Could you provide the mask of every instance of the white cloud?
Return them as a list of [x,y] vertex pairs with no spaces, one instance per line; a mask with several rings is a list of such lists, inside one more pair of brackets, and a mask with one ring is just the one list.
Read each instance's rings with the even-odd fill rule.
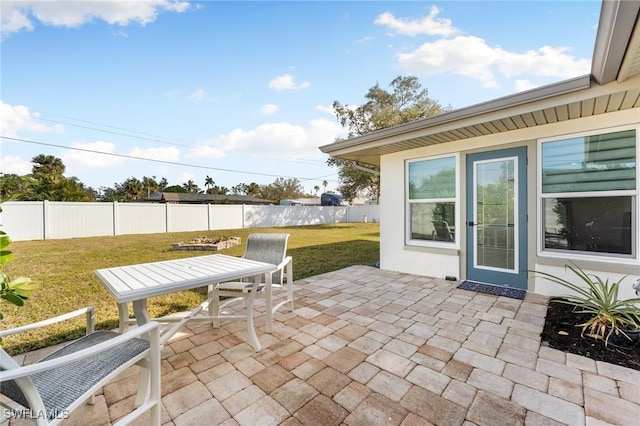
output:
[[416,20],[397,18],[390,12],[386,12],[378,16],[373,23],[387,27],[402,35],[415,36],[422,34],[447,37],[450,37],[459,33],[459,30],[453,26],[451,20],[443,18],[437,18],[441,10],[437,7],[432,5],[429,15],[421,19]]
[[311,120],[306,126],[295,125],[287,122],[269,123],[263,124],[251,130],[235,129],[210,141],[202,142],[189,153],[188,157],[207,157],[207,152],[211,158],[218,158],[236,151],[253,157],[285,159],[312,158],[318,158],[322,156],[317,147],[334,142],[336,138],[343,133],[343,129],[335,122],[324,119]]
[[168,147],[146,148],[140,148],[136,147],[127,155],[149,159],[164,161],[177,162],[180,160],[180,150],[176,147]]
[[205,92],[203,89],[199,88],[193,93],[188,96],[188,100],[189,99],[197,101],[202,101],[205,97]]
[[370,36],[365,36],[355,41],[356,45],[357,44],[368,42],[373,40],[374,38]]
[[73,0],[58,1],[26,0],[3,0],[0,11],[2,15],[1,27],[3,36],[23,30],[33,30],[35,21],[45,25],[63,27],[78,27],[94,20],[101,20],[113,25],[125,26],[135,21],[143,26],[154,21],[161,11],[183,12],[190,8],[190,3],[186,1],[173,0],[117,1],[95,1]]
[[537,87],[537,85],[528,80],[516,80],[514,84],[514,88],[516,92],[520,92],[532,89],[536,87]]
[[276,113],[280,110],[280,106],[273,104],[266,104],[261,107],[261,110],[260,110],[263,115],[272,115]]
[[21,158],[22,157],[8,155],[0,158],[0,170],[5,174],[16,174],[22,176],[31,173],[33,164],[28,160]]
[[499,46],[491,47],[483,39],[473,36],[459,36],[452,39],[443,39],[424,44],[412,52],[398,54],[397,58],[402,68],[407,72],[428,75],[451,73],[462,75],[480,81],[484,87],[493,88],[498,88],[498,75],[509,78],[525,74],[536,76],[568,78],[583,74],[588,73],[590,68],[590,60],[578,59],[566,54],[567,49],[562,47],[558,48],[546,46],[536,50],[530,50],[523,53],[510,52],[503,49]]
[[205,142],[197,142],[190,152],[187,156],[189,158],[214,158],[212,159],[222,158],[226,156],[226,151],[217,147],[211,145],[211,142],[203,141]]
[[[100,154],[103,153],[114,154],[116,146],[110,142],[100,141],[88,142],[74,141],[70,145],[77,150],[65,150],[61,156],[61,158],[66,167],[68,175],[72,175],[81,170],[104,169],[121,165],[125,162],[125,158],[109,155]],[[98,151],[96,152],[88,152],[90,151]]]
[[3,136],[10,137],[17,137],[20,131],[50,132],[52,131],[62,133],[64,128],[60,125],[48,126],[37,121],[38,115],[37,113],[32,114],[26,106],[20,105],[14,106],[5,103],[0,100],[0,131]]
[[310,82],[304,82],[298,84],[294,82],[294,78],[289,74],[284,74],[273,79],[269,82],[268,87],[275,90],[294,90],[305,89],[310,86]]
[[[77,150],[65,150],[61,157],[67,169],[67,174],[72,175],[82,170],[103,169],[120,166],[131,160],[125,157],[121,157],[116,155],[105,155],[100,153],[116,154],[116,144],[104,141],[86,142],[74,141],[70,145]],[[178,148],[174,147],[142,148],[136,147],[126,154],[128,156],[155,160],[176,162],[179,161],[180,153]]]
[[175,89],[173,90],[169,90],[165,92],[165,96],[168,97],[174,97],[180,95],[185,92],[183,90],[179,90]]
[[326,106],[321,105],[317,105],[315,108],[316,110],[333,115],[335,115],[335,113],[334,109],[332,105]]

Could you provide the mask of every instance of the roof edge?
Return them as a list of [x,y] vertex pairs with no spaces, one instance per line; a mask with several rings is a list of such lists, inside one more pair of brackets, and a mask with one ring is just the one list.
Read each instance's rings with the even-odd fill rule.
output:
[[514,107],[524,104],[586,89],[591,86],[591,74],[581,76],[547,85],[477,104],[411,122],[372,132],[346,140],[332,143],[318,148],[324,153],[329,153],[346,148],[392,136],[473,117],[476,116]]
[[598,84],[603,85],[616,80],[622,64],[634,26],[640,12],[640,2],[628,0],[603,0],[593,54],[591,73]]

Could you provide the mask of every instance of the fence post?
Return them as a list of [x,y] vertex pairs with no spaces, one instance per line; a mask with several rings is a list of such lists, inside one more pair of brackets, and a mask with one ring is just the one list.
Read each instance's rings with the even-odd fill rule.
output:
[[165,205],[165,232],[168,233],[170,232],[169,215],[169,204],[171,203],[166,202]]
[[43,200],[43,239],[45,240],[50,239],[50,230],[49,232],[50,223],[49,212],[50,208],[49,201],[47,200]]
[[118,206],[119,208],[117,201],[113,201],[113,218],[112,216],[113,224],[113,235],[115,236],[119,234],[119,215]]

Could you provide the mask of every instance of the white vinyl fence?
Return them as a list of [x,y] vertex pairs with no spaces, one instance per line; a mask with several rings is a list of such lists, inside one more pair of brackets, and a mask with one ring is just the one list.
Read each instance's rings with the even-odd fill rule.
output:
[[23,201],[3,202],[0,217],[0,229],[7,233],[13,241],[19,241],[133,234],[142,234],[229,229],[310,225],[346,222],[379,221],[379,205],[335,207],[321,206],[289,206],[223,205],[201,204],[197,205],[142,203],[105,203],[30,201]]

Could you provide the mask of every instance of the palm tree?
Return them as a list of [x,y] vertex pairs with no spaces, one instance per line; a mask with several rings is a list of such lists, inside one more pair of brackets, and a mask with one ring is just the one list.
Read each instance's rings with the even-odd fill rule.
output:
[[319,190],[320,189],[318,185],[314,186],[315,195],[317,196],[317,194]]
[[185,183],[181,186],[185,189],[186,192],[191,193],[199,193],[200,189],[194,181],[190,179]]
[[147,195],[147,197],[150,197],[151,193],[153,193],[159,190],[160,189],[158,184],[154,176],[151,177],[143,176],[142,183],[143,181],[143,188],[146,189]]
[[61,159],[54,156],[50,155],[39,154],[33,158],[31,162],[35,164],[34,165],[31,172],[35,175],[39,174],[44,175],[60,175],[64,173],[65,167]]
[[324,192],[326,192],[326,188],[328,185],[328,181],[326,180],[325,179],[322,183],[322,184],[324,188]]
[[255,182],[252,182],[248,185],[247,190],[247,195],[249,195],[256,196],[260,194],[260,189],[261,191],[260,185]]
[[215,184],[214,179],[207,175],[205,179],[205,186],[208,189],[214,186]]
[[130,178],[126,179],[123,183],[122,187],[125,195],[125,199],[132,200],[138,200],[143,192],[144,188],[143,182],[134,177]]

